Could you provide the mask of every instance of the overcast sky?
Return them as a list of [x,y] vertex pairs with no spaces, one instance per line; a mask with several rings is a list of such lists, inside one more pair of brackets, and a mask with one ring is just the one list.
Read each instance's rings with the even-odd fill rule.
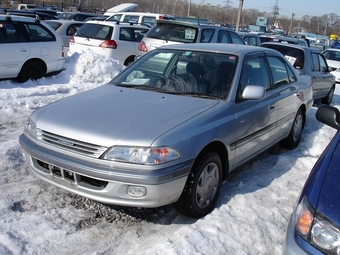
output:
[[[321,0],[323,1],[315,0],[260,0],[262,1],[254,0],[243,0],[243,9],[257,9],[264,12],[271,13],[273,12],[273,7],[277,4],[279,8],[279,15],[290,16],[294,13],[295,17],[301,17],[305,15],[316,16],[321,16],[325,14],[334,13],[340,15],[340,0]],[[236,8],[239,6],[239,0],[208,0],[192,0],[193,2],[198,3],[209,3],[212,5],[219,5],[226,6],[228,2],[230,6]]]

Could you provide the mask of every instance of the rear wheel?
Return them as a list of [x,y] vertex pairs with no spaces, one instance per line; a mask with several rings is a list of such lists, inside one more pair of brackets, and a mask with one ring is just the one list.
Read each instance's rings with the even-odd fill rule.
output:
[[301,136],[304,125],[304,116],[301,109],[299,109],[294,120],[294,122],[288,137],[284,140],[283,139],[282,144],[285,148],[290,149],[297,147],[301,139]]
[[326,104],[327,105],[331,104],[333,98],[334,92],[334,85],[330,90],[325,98],[322,98],[322,104]]
[[43,77],[44,73],[45,75],[44,69],[42,64],[37,61],[32,61],[25,63],[20,72],[17,78],[19,82],[25,82],[30,79],[35,80]]
[[181,196],[176,204],[176,208],[182,213],[195,218],[201,217],[209,213],[214,207],[221,187],[222,181],[222,165],[220,157],[216,152],[207,152],[198,158],[193,167],[191,172],[188,177],[187,181]]

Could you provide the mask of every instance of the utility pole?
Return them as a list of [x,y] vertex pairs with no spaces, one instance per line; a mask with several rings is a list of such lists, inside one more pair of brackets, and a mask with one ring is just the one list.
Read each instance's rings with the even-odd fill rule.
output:
[[291,35],[291,31],[294,18],[294,13],[292,13],[292,16],[289,30],[288,35]]
[[239,31],[239,26],[242,12],[243,2],[245,0],[240,0],[239,2],[238,15],[237,19],[236,28],[235,27],[236,32]]
[[191,4],[191,0],[189,0],[188,5],[188,10],[187,17],[190,17],[190,10]]

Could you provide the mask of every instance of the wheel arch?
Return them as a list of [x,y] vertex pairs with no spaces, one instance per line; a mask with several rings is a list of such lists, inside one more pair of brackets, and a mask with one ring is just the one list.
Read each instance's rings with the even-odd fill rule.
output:
[[19,75],[22,69],[25,65],[30,63],[33,62],[39,62],[41,65],[42,63],[42,65],[44,69],[44,75],[46,74],[47,70],[47,66],[45,62],[46,61],[41,60],[43,59],[37,58],[33,58],[26,60],[24,64],[22,65],[20,70],[19,73]]
[[200,152],[197,157],[196,160],[198,159],[204,154],[210,151],[213,151],[219,154],[222,164],[223,169],[222,170],[223,173],[222,180],[224,180],[228,178],[229,168],[229,163],[228,165],[229,160],[228,151],[225,145],[225,144],[220,141],[213,141],[205,146]]

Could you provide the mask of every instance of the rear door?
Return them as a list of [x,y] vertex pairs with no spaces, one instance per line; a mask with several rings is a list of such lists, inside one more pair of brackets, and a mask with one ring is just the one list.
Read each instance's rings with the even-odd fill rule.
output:
[[312,58],[312,67],[311,65],[312,71],[312,77],[314,96],[315,99],[318,99],[326,97],[331,87],[333,86],[334,82],[334,76],[329,72],[327,63],[323,55],[321,54],[316,52],[312,52],[311,54]]
[[25,61],[31,54],[31,47],[27,37],[24,33],[23,26],[18,22],[13,21],[0,24],[2,32],[0,40],[0,49],[1,53],[0,62],[0,78],[15,78],[21,70],[22,65]]

